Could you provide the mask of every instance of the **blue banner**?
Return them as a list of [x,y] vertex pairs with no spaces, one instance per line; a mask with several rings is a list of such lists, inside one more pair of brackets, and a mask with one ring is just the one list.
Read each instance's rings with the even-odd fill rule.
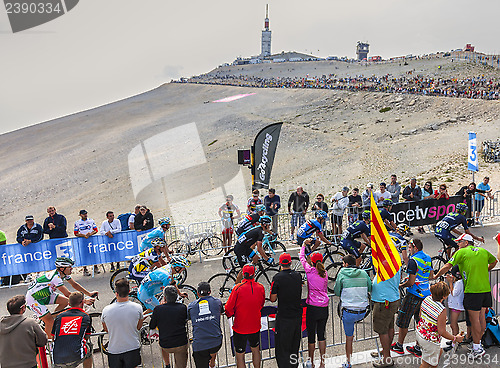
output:
[[149,231],[139,232],[132,230],[130,231],[125,231],[115,234],[113,238],[109,238],[105,235],[97,235],[87,238],[64,238],[60,239],[44,240],[24,246],[20,244],[13,244],[0,246],[0,276],[6,276],[46,271],[54,269],[54,262],[57,257],[68,257],[75,260],[75,266],[83,266],[123,261],[129,256],[135,255],[139,253],[139,246],[145,236]]
[[471,171],[477,172],[478,170],[478,161],[477,146],[476,133],[474,132],[469,132],[468,135],[468,170]]

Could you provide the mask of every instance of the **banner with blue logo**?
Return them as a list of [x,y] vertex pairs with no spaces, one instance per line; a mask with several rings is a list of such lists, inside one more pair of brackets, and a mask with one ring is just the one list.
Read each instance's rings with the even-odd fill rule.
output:
[[477,172],[478,170],[478,159],[477,148],[476,133],[474,132],[469,132],[468,135],[468,170],[471,171]]
[[113,238],[109,238],[105,235],[97,235],[86,238],[64,238],[60,239],[44,240],[24,246],[20,244],[13,244],[0,246],[0,276],[6,276],[24,274],[35,272],[48,271],[54,269],[54,262],[57,257],[68,257],[75,260],[75,266],[83,266],[123,261],[129,256],[135,255],[139,253],[139,246],[145,236],[150,231],[139,232],[131,230],[122,232],[115,234]]

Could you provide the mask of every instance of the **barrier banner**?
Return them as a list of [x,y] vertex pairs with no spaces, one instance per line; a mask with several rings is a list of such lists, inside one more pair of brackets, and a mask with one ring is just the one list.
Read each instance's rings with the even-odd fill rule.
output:
[[396,224],[404,223],[410,226],[420,226],[434,224],[436,223],[449,213],[455,211],[455,205],[459,203],[463,203],[463,197],[459,196],[452,196],[448,199],[430,199],[418,201],[402,202],[394,204],[391,210],[391,213]]
[[83,266],[123,261],[126,260],[125,256],[132,256],[139,253],[139,246],[143,238],[149,231],[138,232],[133,230],[116,233],[113,238],[109,238],[105,235],[95,235],[88,238],[68,238],[45,240],[31,244],[25,247],[20,244],[13,244],[0,246],[0,276],[6,276],[46,271],[54,269],[54,262],[57,257],[68,257],[75,260],[75,266]]

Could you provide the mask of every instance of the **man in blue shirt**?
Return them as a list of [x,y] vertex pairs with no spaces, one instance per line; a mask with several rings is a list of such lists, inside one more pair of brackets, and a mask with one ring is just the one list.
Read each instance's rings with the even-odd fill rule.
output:
[[484,193],[476,192],[475,197],[476,222],[479,219],[480,215],[485,203],[485,198],[488,198],[493,199],[494,196],[491,193],[491,188],[489,184],[489,177],[485,176],[487,177],[484,177],[483,182],[482,182],[477,185],[477,189],[483,190],[487,192],[488,193]]
[[18,230],[16,239],[18,243],[22,244],[24,246],[41,241],[43,238],[43,230],[42,226],[34,221],[34,217],[31,215],[27,215],[25,218],[25,224],[21,226]]
[[279,196],[275,194],[275,188],[269,188],[269,194],[264,197],[263,205],[264,203],[266,210],[266,214],[271,217],[272,221],[272,232],[277,233],[278,223],[278,212],[281,205]]

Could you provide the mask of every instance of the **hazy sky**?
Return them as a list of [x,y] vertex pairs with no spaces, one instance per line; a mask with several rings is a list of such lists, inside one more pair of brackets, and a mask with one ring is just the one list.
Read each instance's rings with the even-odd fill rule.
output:
[[325,57],[331,55],[354,57],[356,41],[363,40],[370,42],[370,55],[380,55],[384,58],[409,54],[420,54],[461,48],[467,43],[473,43],[478,51],[499,53],[498,30],[499,0],[419,0],[359,0],[355,1],[335,0],[254,0],[250,1],[230,0],[192,0],[188,1],[150,0],[145,1],[117,0],[81,0],[72,11],[53,21],[27,31],[13,34],[9,25],[5,8],[0,5],[0,134],[5,132],[121,99],[156,87],[175,78],[203,73],[225,62],[231,62],[238,56],[249,56],[260,54],[260,40],[265,12],[265,4],[269,3],[273,53],[293,50]]

